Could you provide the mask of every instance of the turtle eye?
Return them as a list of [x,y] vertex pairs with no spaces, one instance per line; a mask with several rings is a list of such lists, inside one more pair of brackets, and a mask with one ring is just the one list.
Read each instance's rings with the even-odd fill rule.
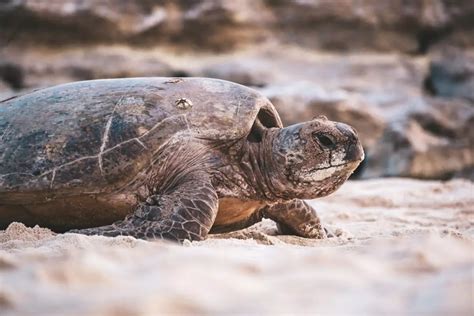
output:
[[332,138],[332,137],[322,133],[314,133],[313,135],[314,139],[318,141],[321,145],[330,149],[335,147],[335,142]]

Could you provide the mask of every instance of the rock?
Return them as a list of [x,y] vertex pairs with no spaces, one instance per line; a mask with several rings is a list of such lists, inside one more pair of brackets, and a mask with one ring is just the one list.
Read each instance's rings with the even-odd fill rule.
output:
[[393,42],[397,42],[397,50],[408,51],[417,51],[416,30],[411,37],[406,35],[406,31],[401,28],[397,31],[393,30],[394,26],[405,20],[409,20],[411,29],[416,28],[418,23],[413,23],[414,16],[410,18],[405,10],[410,8],[414,13],[419,10],[411,3],[407,6],[403,6],[397,1],[385,2],[379,6],[369,1],[364,3],[346,0],[341,1],[282,1],[273,6],[274,14],[280,17],[278,25],[282,31],[281,36],[285,42],[295,42],[302,46],[320,49],[340,50],[359,49],[370,47],[379,50],[392,50]]
[[156,46],[160,44],[177,45],[199,49],[227,50],[235,47],[238,43],[258,40],[261,28],[258,26],[266,19],[262,1],[243,0],[234,2],[213,0],[189,2],[185,0],[156,2],[145,0],[137,1],[115,0],[104,1],[98,0],[70,0],[45,2],[30,0],[22,1],[8,0],[0,2],[0,19],[3,25],[0,32],[0,42],[60,44],[70,44],[113,43],[117,42]]
[[85,49],[44,50],[34,50],[23,52],[16,49],[11,49],[7,51],[8,58],[13,60],[21,66],[22,73],[24,77],[24,86],[30,88],[44,87],[67,82],[85,80],[126,77],[167,76],[174,76],[174,71],[170,66],[157,57],[150,54],[135,54],[126,48],[114,47],[96,47]]
[[459,97],[467,99],[474,103],[474,51],[464,51],[451,48],[442,51],[433,57],[430,66],[430,72],[425,82],[426,87],[431,94],[447,97]]
[[400,176],[430,179],[444,179],[463,176],[470,177],[474,169],[474,108],[469,103],[458,100],[446,100],[435,98],[426,98],[424,107],[407,113],[405,118],[392,121],[386,129],[377,144],[368,151],[367,156],[366,168],[363,172],[362,177],[367,178],[389,176]]
[[275,80],[277,75],[276,71],[267,65],[255,59],[247,59],[243,60],[232,60],[219,63],[212,63],[211,65],[207,65],[200,73],[202,76],[222,79],[253,87],[263,87]]
[[144,42],[150,45],[158,45],[160,37],[169,45],[175,45],[194,50],[204,50],[227,51],[234,50],[250,43],[257,43],[267,37],[271,36],[267,26],[274,17],[266,9],[264,1],[258,0],[225,1],[219,0],[193,1],[182,0],[178,1],[169,1],[166,6],[168,10],[169,17],[165,26],[157,25],[151,27],[145,32],[141,32],[133,41],[138,42]]
[[[468,48],[473,46],[474,40],[474,2],[470,0],[457,0],[459,1],[442,0],[442,10],[444,10],[447,20],[444,28],[438,28],[437,33],[434,33],[435,36],[434,41],[428,44],[435,49],[439,46],[453,46],[461,48]],[[433,29],[431,29],[432,34],[430,34],[430,29],[426,29],[428,37],[433,34]]]
[[0,60],[0,78],[5,84],[9,86],[13,89],[20,89],[24,87],[24,75],[23,70],[21,66],[15,63]]
[[199,1],[171,0],[157,2],[146,0],[135,1],[117,0],[67,0],[61,1],[7,0],[0,3],[0,42],[52,44],[129,43],[151,46],[165,45],[185,47],[196,50],[230,50],[243,45],[277,40],[306,47],[341,51],[352,50],[367,50],[413,52],[425,52],[436,42],[447,41],[453,45],[474,46],[474,40],[472,35],[474,6],[470,0],[457,1],[443,0],[422,1],[386,0],[293,1],[242,0],[238,1],[212,0]]
[[4,82],[5,81],[0,81],[0,101],[7,99],[13,96],[15,93],[11,88],[11,87]]

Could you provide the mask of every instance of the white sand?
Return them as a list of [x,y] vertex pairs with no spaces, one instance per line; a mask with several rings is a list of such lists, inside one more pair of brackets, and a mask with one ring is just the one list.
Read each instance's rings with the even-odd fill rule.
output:
[[446,182],[426,182],[402,179],[385,179],[348,183],[334,195],[311,203],[318,209],[324,221],[339,237],[323,240],[312,240],[290,236],[274,236],[275,227],[272,221],[266,221],[247,230],[213,237],[209,240],[180,246],[163,242],[148,242],[127,237],[110,238],[81,236],[73,234],[55,235],[46,229],[25,227],[17,222],[0,234],[0,315],[152,315],[185,314],[252,315],[256,314],[281,315],[319,314],[328,315],[474,315],[474,186],[472,182],[461,180]]

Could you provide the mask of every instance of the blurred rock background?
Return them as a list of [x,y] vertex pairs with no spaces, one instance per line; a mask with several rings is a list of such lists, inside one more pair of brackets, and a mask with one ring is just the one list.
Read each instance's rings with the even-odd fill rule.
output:
[[0,0],[0,99],[35,89],[64,82],[102,78],[149,76],[203,76],[221,78],[254,87],[267,96],[277,107],[286,125],[303,121],[322,114],[331,119],[346,122],[356,127],[366,148],[367,159],[355,176],[365,178],[388,176],[402,176],[429,179],[446,179],[454,177],[474,178],[474,0],[182,0]]

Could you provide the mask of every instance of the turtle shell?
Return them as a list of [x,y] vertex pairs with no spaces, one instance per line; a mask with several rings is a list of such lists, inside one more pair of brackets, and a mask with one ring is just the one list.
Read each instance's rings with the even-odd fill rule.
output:
[[246,137],[250,132],[257,118],[267,127],[281,127],[281,121],[272,104],[257,92],[244,86],[222,80],[203,78],[128,78],[76,82],[39,90],[0,102],[0,201],[5,201],[11,193],[46,192],[57,194],[64,192],[75,195],[90,192],[103,192],[120,182],[125,183],[150,164],[152,155],[174,135],[181,133],[190,137],[212,140],[229,141]]

